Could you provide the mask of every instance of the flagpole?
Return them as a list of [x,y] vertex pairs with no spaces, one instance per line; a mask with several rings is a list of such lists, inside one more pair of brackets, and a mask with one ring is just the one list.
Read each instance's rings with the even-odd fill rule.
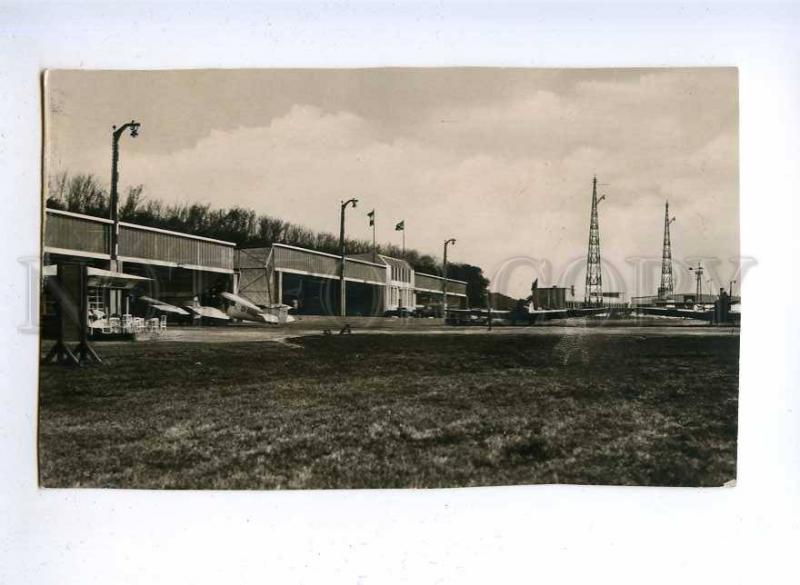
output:
[[376,235],[376,224],[375,212],[373,209],[372,215],[372,219],[371,224],[372,222],[373,242],[373,262],[377,261]]
[[402,254],[404,257],[405,253],[405,220],[401,220],[400,222],[396,224],[395,229],[395,231],[401,231],[403,232],[402,237]]

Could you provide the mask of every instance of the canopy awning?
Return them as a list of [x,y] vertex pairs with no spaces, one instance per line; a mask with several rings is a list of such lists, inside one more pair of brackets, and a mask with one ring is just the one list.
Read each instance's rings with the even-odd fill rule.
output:
[[[152,280],[151,278],[87,266],[87,286],[91,287],[100,288],[131,289],[144,282]],[[57,264],[52,264],[43,266],[42,275],[45,277],[57,276]]]
[[130,289],[144,282],[153,280],[146,277],[91,267],[87,267],[87,286],[101,288],[109,288]]

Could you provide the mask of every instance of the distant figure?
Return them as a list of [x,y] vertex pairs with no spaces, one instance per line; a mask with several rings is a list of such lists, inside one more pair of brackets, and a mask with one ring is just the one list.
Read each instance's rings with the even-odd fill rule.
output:
[[345,324],[339,332],[339,335],[347,334],[348,335],[352,334],[352,330],[350,325],[349,324]]

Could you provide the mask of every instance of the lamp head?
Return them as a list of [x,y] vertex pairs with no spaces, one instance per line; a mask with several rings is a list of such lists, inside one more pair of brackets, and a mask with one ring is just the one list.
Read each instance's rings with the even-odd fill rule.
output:
[[131,121],[130,126],[130,136],[134,138],[138,136],[140,125],[140,123],[136,123],[135,121]]

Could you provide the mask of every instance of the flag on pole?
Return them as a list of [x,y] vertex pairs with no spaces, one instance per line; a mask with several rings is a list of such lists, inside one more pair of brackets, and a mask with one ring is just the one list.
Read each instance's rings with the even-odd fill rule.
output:
[[369,226],[372,227],[375,225],[375,210],[372,210],[367,214],[369,218]]
[[396,224],[395,230],[398,231],[404,231],[404,220],[402,220],[402,221]]

